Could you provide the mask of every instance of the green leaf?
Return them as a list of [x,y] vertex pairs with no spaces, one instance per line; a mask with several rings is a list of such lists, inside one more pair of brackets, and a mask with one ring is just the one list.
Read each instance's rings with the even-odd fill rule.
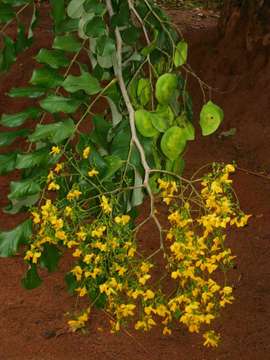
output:
[[103,35],[106,34],[106,30],[105,23],[102,17],[98,16],[95,16],[94,18],[87,23],[85,31],[86,35],[93,38],[98,38],[98,37]]
[[32,179],[24,179],[26,180],[15,181],[11,181],[10,184],[10,192],[8,196],[9,201],[10,200],[18,200],[23,198],[29,196],[35,195],[39,193],[41,189],[40,185]]
[[73,294],[78,285],[75,277],[73,274],[74,273],[67,273],[65,276],[65,281],[67,285],[68,291],[71,294]]
[[140,36],[140,31],[134,26],[129,26],[129,27],[122,31],[121,35],[124,42],[129,45],[133,45],[136,44]]
[[65,79],[62,85],[65,90],[69,92],[73,93],[77,91],[82,90],[85,92],[89,95],[93,95],[99,93],[102,89],[98,80],[87,72],[83,72],[80,76],[76,76],[70,75]]
[[57,144],[61,143],[64,140],[72,136],[75,130],[75,125],[72,119],[66,119],[66,120],[59,122],[44,125],[40,124],[37,125],[35,131],[29,136],[29,140],[32,142],[36,142],[42,140],[48,139],[51,142]]
[[50,0],[51,7],[51,11],[53,18],[56,30],[57,32],[59,28],[59,27],[64,19],[65,19],[65,1],[63,0]]
[[107,168],[103,177],[102,180],[105,180],[112,177],[122,166],[124,161],[117,156],[113,155],[109,155],[109,156],[104,157],[104,161],[105,160],[107,164]]
[[23,129],[16,131],[4,132],[0,132],[0,146],[7,146],[11,144],[19,137],[25,137],[29,132],[29,130],[27,129]]
[[42,281],[38,274],[36,264],[31,264],[31,265],[27,272],[26,273],[25,277],[22,279],[22,283],[23,287],[29,290],[36,288],[41,285]]
[[55,69],[61,68],[62,67],[66,67],[70,64],[70,60],[66,57],[64,52],[60,50],[55,50],[41,49],[35,58],[39,63],[41,63],[46,64]]
[[13,97],[11,98],[22,97],[36,98],[41,96],[44,95],[46,90],[45,89],[41,87],[34,86],[32,87],[12,88],[8,94],[8,96]]
[[60,259],[61,257],[61,253],[58,248],[54,245],[46,243],[43,245],[43,249],[42,254],[40,258],[40,262],[42,266],[46,267],[49,272],[52,272],[56,270]]
[[41,86],[43,87],[54,88],[61,85],[63,81],[63,77],[60,75],[54,70],[48,67],[42,67],[44,68],[35,69],[32,75],[30,82],[33,85]]
[[0,257],[7,257],[15,255],[18,251],[19,246],[22,244],[27,244],[32,234],[32,221],[28,219],[12,230],[3,232],[0,232]]
[[96,48],[97,54],[101,56],[111,56],[116,50],[115,41],[111,38],[106,35],[102,36],[101,36],[97,39]]
[[4,41],[4,46],[2,54],[2,61],[0,64],[0,70],[4,70],[5,71],[9,69],[11,65],[15,62],[16,58],[16,53],[14,41],[9,37],[8,36],[4,36],[3,43]]
[[0,4],[0,23],[6,23],[14,18],[15,18],[15,13],[12,7],[12,6],[4,4]]
[[92,121],[94,126],[94,130],[91,131],[90,138],[94,143],[103,148],[108,149],[108,133],[111,128],[111,124],[106,121],[102,116],[98,115],[97,115],[92,118]]
[[39,14],[37,8],[35,4],[33,4],[33,10],[31,19],[28,31],[28,39],[32,39],[34,34],[33,33],[35,27],[36,27],[38,19]]
[[37,202],[40,198],[40,193],[35,193],[37,194],[26,196],[22,197],[24,198],[19,199],[15,199],[11,200],[9,205],[4,208],[4,211],[5,213],[13,215],[19,213],[25,206],[29,211],[29,207],[30,207],[37,203]]
[[175,67],[178,67],[183,65],[186,63],[188,54],[188,46],[187,42],[186,42],[182,40],[182,41],[179,42],[176,47],[174,57],[174,63]]
[[22,125],[28,119],[34,119],[38,118],[41,112],[38,108],[30,107],[28,109],[22,112],[15,114],[3,114],[0,121],[0,124],[7,127],[17,127]]
[[24,26],[21,24],[19,24],[18,28],[17,37],[15,45],[16,53],[17,54],[21,52],[31,45],[31,40],[26,37],[26,34]]
[[47,163],[49,157],[49,153],[47,148],[42,148],[42,149],[35,151],[31,153],[23,154],[19,154],[17,155],[16,168],[18,169],[22,169],[33,168],[31,167],[42,165]]
[[17,154],[15,153],[11,153],[7,154],[1,154],[0,157],[0,175],[4,175],[9,172],[13,171],[15,169]]
[[84,9],[83,5],[85,1],[86,0],[71,0],[68,5],[67,9],[67,13],[70,18],[79,18],[83,15],[84,11]]
[[100,0],[85,0],[84,5],[84,10],[88,13],[93,13],[96,15],[102,15],[106,10],[106,6],[103,4],[98,1]]
[[69,52],[77,52],[81,50],[82,45],[73,35],[69,34],[68,35],[60,36],[56,36],[54,40],[53,45],[52,47],[55,49],[61,50]]
[[60,96],[53,95],[49,95],[48,97],[41,101],[40,100],[40,104],[41,108],[51,113],[55,113],[59,112],[68,113],[68,114],[76,112],[81,103],[81,101],[73,99]]
[[212,102],[213,101],[208,101],[208,103],[204,105],[201,111],[200,116],[200,124],[202,131],[203,136],[206,136],[211,134],[215,132],[218,128],[223,120],[224,116],[223,110],[217,105]]

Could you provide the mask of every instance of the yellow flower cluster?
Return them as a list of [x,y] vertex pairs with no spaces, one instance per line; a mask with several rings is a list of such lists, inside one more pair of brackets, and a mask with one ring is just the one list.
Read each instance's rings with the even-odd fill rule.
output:
[[[83,191],[75,184],[63,199],[54,201],[48,199],[39,209],[33,209],[32,217],[36,232],[25,255],[25,260],[30,263],[38,264],[45,250],[44,244],[57,247],[65,247],[71,250],[74,263],[70,271],[71,287],[79,298],[88,297],[91,305],[84,312],[68,321],[71,331],[76,331],[85,327],[92,306],[102,307],[110,316],[111,332],[119,331],[133,319],[135,330],[148,331],[159,324],[163,325],[163,335],[170,335],[175,322],[186,327],[191,332],[198,332],[210,325],[224,307],[234,301],[232,286],[218,281],[220,272],[224,272],[232,266],[234,257],[230,249],[225,246],[227,228],[233,225],[240,227],[245,226],[250,216],[243,213],[234,199],[231,180],[228,176],[235,170],[233,165],[221,166],[215,165],[212,172],[203,178],[200,189],[190,185],[190,193],[186,187],[184,197],[175,181],[159,179],[158,184],[164,201],[168,206],[165,249],[166,253],[166,275],[157,281],[153,275],[154,263],[138,252],[136,239],[130,215],[121,213],[117,207],[117,199],[100,194],[95,197],[95,206],[99,215],[89,221],[87,210],[79,204],[84,200]],[[220,338],[213,330],[206,330],[203,335],[205,346],[217,346]],[[63,164],[58,164],[48,177],[49,184],[53,183],[55,175],[63,169]]]

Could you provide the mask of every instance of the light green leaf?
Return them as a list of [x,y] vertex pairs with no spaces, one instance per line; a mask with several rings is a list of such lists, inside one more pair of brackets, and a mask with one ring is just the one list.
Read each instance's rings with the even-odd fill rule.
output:
[[186,63],[188,54],[188,46],[187,42],[186,42],[182,40],[182,41],[179,42],[176,47],[174,57],[174,63],[175,67],[178,67],[183,65]]
[[21,244],[25,244],[29,241],[32,234],[32,221],[30,220],[26,220],[14,229],[9,231],[1,232],[0,235],[0,257],[7,257],[15,255],[18,251],[18,249]]
[[83,5],[85,1],[86,0],[71,0],[67,8],[67,13],[69,17],[74,19],[79,18],[83,15],[84,11],[84,9]]

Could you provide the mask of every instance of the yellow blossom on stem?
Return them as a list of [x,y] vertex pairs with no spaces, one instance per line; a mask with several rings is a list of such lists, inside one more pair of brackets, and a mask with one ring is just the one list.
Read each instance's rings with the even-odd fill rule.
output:
[[101,200],[101,204],[100,204],[102,209],[105,214],[110,214],[112,211],[112,207],[110,206],[108,198],[104,195],[102,195]]
[[217,347],[220,340],[220,336],[217,334],[212,330],[204,333],[203,336],[205,340],[203,345],[209,347]]
[[57,174],[60,173],[61,169],[62,170],[64,165],[61,163],[57,163],[54,169],[54,170]]
[[76,189],[74,190],[69,191],[69,193],[67,195],[67,200],[69,200],[69,201],[74,199],[78,199],[82,193],[82,192]]
[[90,151],[90,147],[89,146],[87,147],[83,150],[83,158],[86,159],[89,157]]
[[88,171],[88,176],[91,177],[97,176],[99,173],[99,171],[95,169],[91,169],[93,170]]
[[49,182],[48,189],[50,191],[55,191],[60,189],[60,188],[59,184],[55,183],[56,182],[51,182],[50,184]]
[[61,149],[57,146],[53,146],[51,149],[50,154],[55,155],[59,154],[61,151]]

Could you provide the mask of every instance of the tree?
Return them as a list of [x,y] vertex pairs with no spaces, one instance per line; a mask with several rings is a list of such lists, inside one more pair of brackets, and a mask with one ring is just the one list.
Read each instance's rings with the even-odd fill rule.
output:
[[262,47],[266,47],[270,45],[270,0],[225,0],[220,19],[220,30],[223,36],[230,38],[237,32],[240,31],[241,36],[245,37],[246,48],[250,51],[255,49],[259,46]]

